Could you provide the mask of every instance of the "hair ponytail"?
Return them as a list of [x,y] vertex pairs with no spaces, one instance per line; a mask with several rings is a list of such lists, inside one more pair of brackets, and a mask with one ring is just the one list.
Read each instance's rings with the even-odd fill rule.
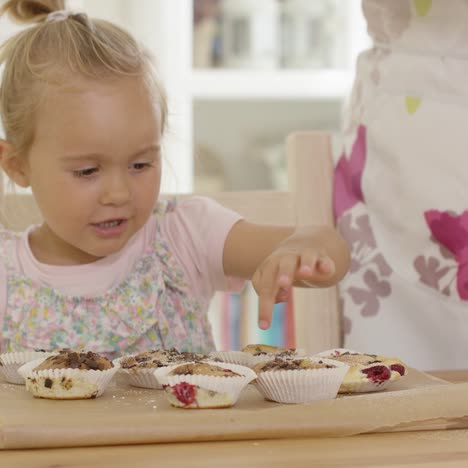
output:
[[164,131],[167,114],[167,104],[165,91],[159,82],[149,55],[127,31],[107,21],[89,18],[86,14],[78,13],[59,20],[47,21],[47,16],[56,11],[64,10],[66,3],[62,0],[8,0],[0,10],[0,14],[6,14],[17,21],[36,24],[16,34],[0,46],[0,64],[5,66],[2,82],[0,84],[0,114],[7,140],[15,147],[15,153],[25,155],[33,139],[36,118],[35,112],[49,87],[65,85],[77,77],[97,80],[132,76],[141,78],[160,108],[162,118],[161,127]]
[[0,9],[0,15],[7,13],[13,20],[24,23],[38,23],[45,20],[50,13],[56,11],[65,9],[65,0],[37,0],[33,1],[29,0],[8,0]]

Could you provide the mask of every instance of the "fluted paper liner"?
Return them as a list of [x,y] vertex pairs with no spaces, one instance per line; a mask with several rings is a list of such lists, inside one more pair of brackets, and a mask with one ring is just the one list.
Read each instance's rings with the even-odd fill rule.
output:
[[282,370],[259,372],[255,381],[255,385],[264,396],[269,400],[284,403],[307,403],[313,401],[331,399],[336,398],[341,383],[349,368],[346,364],[326,359],[316,358],[306,358],[314,361],[337,366],[333,368],[304,369]]
[[26,363],[34,360],[45,359],[50,356],[56,354],[55,352],[37,351],[25,351],[23,352],[11,352],[0,354],[0,362],[4,365],[0,366],[0,370],[4,375],[6,380],[10,383],[24,385],[26,380],[19,374],[18,369]]
[[[36,371],[32,370],[44,361],[42,359],[25,363],[18,371],[25,380],[27,390],[37,397],[52,399],[82,399],[99,397],[104,391],[110,381],[119,368],[119,365],[115,363],[113,368],[105,370],[84,370],[67,368],[57,369],[45,369]],[[51,382],[50,388],[45,384],[48,378]]]
[[[241,392],[250,382],[256,378],[255,372],[251,369],[245,366],[227,363],[222,362],[222,367],[233,371],[241,375],[238,376],[231,376],[227,377],[219,376],[197,375],[168,375],[172,370],[184,364],[179,364],[161,368],[155,370],[154,373],[160,384],[164,387],[168,386],[172,388],[178,384],[187,383],[218,394],[223,395],[225,406],[234,405],[238,399]],[[210,361],[204,363],[220,366],[220,362]],[[205,403],[208,406],[214,403],[216,399],[212,398]],[[200,407],[206,406],[204,401],[199,401]]]
[[128,380],[130,385],[137,387],[143,388],[158,389],[162,389],[161,385],[154,374],[154,371],[159,367],[144,368],[140,368],[137,367],[128,369],[126,368],[121,368],[119,372],[124,374],[128,376]]

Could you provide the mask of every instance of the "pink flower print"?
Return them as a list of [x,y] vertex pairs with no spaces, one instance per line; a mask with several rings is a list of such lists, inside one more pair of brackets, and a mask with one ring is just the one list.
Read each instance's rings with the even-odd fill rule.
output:
[[[392,269],[378,249],[368,215],[362,215],[352,219],[352,212],[344,214],[339,220],[338,225],[339,230],[348,243],[351,253],[351,259],[350,272],[357,277],[362,276],[365,288],[350,287],[345,291],[351,298],[352,302],[360,307],[360,312],[362,316],[372,316],[378,313],[380,306],[380,300],[391,294],[391,283],[382,277],[390,277],[392,274]],[[351,328],[351,321],[347,323],[343,322],[343,330],[346,335]]]
[[441,267],[440,262],[437,258],[433,257],[426,258],[423,256],[419,256],[415,259],[414,264],[415,270],[419,273],[420,281],[433,289],[440,290],[440,280],[450,271],[450,267]]
[[429,210],[424,213],[425,219],[429,227],[434,238],[454,255],[458,265],[457,278],[457,288],[459,296],[463,300],[468,300],[468,211],[464,211],[461,215],[453,214],[447,211],[443,212],[436,210]]
[[354,246],[356,244],[360,246],[364,246],[370,248],[371,250],[375,250],[376,244],[373,232],[370,223],[368,215],[361,215],[354,220],[355,228],[352,222],[352,217],[349,212],[340,219],[338,224],[340,232],[345,238],[350,246]]
[[372,316],[377,314],[379,309],[379,298],[383,298],[388,297],[391,293],[391,287],[389,282],[384,280],[379,280],[375,272],[368,270],[363,274],[363,279],[368,289],[354,287],[350,287],[348,291],[354,303],[358,305],[363,305],[361,312],[361,316]]
[[334,177],[334,208],[335,218],[337,219],[345,212],[350,209],[358,203],[363,201],[363,197],[361,185],[362,173],[364,168],[366,157],[366,128],[360,124],[357,133],[356,140],[353,145],[350,157],[347,159],[345,154],[342,155],[336,167]]

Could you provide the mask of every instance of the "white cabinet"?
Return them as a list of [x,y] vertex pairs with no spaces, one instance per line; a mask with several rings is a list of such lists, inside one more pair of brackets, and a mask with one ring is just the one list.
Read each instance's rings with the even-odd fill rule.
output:
[[[283,0],[310,8],[310,4],[334,3],[339,13],[339,19],[329,25],[328,31],[333,39],[330,49],[338,50],[335,66],[320,68],[317,64],[308,66],[304,57],[304,68],[283,68],[281,61],[277,67],[266,67],[264,62],[253,68],[233,68],[229,61],[226,68],[196,68],[191,71],[191,95],[193,110],[193,132],[195,155],[200,159],[194,188],[204,192],[212,187],[237,190],[250,189],[282,188],[286,179],[281,173],[284,163],[282,151],[282,145],[288,133],[295,130],[324,129],[335,133],[335,149],[340,147],[340,130],[343,107],[352,87],[356,57],[369,43],[361,8],[360,0],[337,1],[333,0]],[[204,167],[212,168],[214,160],[222,171],[203,174]],[[221,177],[222,181],[213,181],[216,176]],[[289,51],[279,52],[280,57]],[[227,2],[237,0],[221,0]]]

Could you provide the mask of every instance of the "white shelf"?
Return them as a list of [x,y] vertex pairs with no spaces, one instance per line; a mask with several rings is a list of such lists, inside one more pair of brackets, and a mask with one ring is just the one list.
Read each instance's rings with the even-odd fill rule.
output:
[[353,71],[337,69],[294,70],[261,70],[257,71],[245,70],[193,70],[191,78],[191,91],[194,99],[204,100],[257,99],[342,99],[349,94],[353,80]]

